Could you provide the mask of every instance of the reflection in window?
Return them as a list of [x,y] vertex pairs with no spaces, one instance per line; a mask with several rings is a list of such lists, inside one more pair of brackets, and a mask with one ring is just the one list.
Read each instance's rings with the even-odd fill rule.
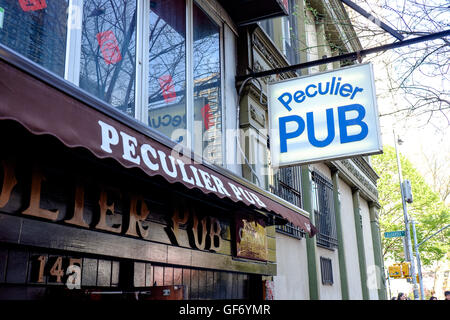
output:
[[193,24],[194,36],[193,51],[194,99],[194,141],[195,145],[194,150],[202,151],[203,158],[213,163],[222,165],[222,120],[221,97],[220,48],[220,28],[198,7],[194,3],[193,12]]
[[90,0],[84,2],[83,12],[80,71],[80,87],[133,117],[135,116],[135,76],[136,26],[136,0]]
[[185,94],[186,86],[186,5],[185,0],[151,0],[149,48],[149,103],[148,107],[149,125],[177,142],[186,143],[186,98]]
[[67,23],[68,0],[49,1],[39,0],[0,0],[0,42],[38,64],[60,76],[64,76],[66,49]]

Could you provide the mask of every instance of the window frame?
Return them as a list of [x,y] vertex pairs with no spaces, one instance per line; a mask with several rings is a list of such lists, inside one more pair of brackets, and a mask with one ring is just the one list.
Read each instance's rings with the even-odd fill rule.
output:
[[321,280],[323,285],[331,285],[331,287],[334,283],[333,272],[332,262],[332,259],[320,256],[320,260],[321,276]]
[[[315,170],[311,172],[312,184],[312,197],[313,203],[312,214],[314,214],[315,221],[315,225],[318,230],[316,237],[317,246],[319,246],[331,250],[338,248],[337,227],[336,222],[336,215],[334,205],[334,192],[333,183],[322,174]],[[321,200],[318,188],[318,184],[322,184],[324,189],[325,187],[329,193],[329,198],[327,203],[328,216],[321,211],[325,208],[322,207],[326,200]],[[323,230],[322,222],[324,221],[320,218],[325,218],[326,220],[327,229]]]

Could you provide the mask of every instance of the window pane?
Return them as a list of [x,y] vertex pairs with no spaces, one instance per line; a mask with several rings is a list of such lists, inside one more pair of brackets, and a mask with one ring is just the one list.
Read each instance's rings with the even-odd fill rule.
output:
[[203,158],[213,163],[222,165],[222,121],[221,98],[220,49],[220,28],[199,8],[194,3],[193,14],[193,28],[194,32],[193,57],[194,64],[193,68],[194,76],[194,136],[195,150],[198,152],[202,151]]
[[51,1],[39,0],[0,0],[0,42],[5,45],[35,62],[52,72],[62,77],[64,76],[66,48],[68,0]]
[[151,4],[149,50],[149,103],[148,107],[149,121],[149,126],[159,131],[177,142],[186,143],[186,43],[186,4],[184,0],[153,0]]
[[135,113],[135,76],[136,0],[90,0],[84,1],[83,14],[81,60],[80,67],[80,87],[133,117]]

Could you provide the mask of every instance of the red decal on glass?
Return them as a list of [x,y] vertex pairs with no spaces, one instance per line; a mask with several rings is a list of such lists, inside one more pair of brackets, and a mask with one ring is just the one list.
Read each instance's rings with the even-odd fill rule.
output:
[[207,130],[211,127],[214,126],[214,122],[212,112],[210,107],[209,104],[206,104],[201,110],[203,120],[205,128],[205,130]]
[[168,103],[173,102],[176,98],[176,94],[174,86],[172,77],[169,75],[164,75],[158,78],[159,82],[162,92],[165,102]]
[[117,39],[112,31],[102,32],[97,34],[97,40],[101,49],[104,61],[108,64],[114,64],[118,62],[122,59]]
[[288,0],[283,0],[283,3],[284,7],[289,14],[289,5]]
[[19,3],[23,11],[35,11],[43,9],[47,7],[47,5],[45,0],[19,0]]

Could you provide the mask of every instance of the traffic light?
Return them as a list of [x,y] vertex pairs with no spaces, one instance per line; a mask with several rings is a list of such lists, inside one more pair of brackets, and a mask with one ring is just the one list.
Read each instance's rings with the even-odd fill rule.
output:
[[406,279],[411,279],[410,266],[410,262],[404,262],[402,263],[396,263],[391,266],[388,267],[389,277],[399,279],[401,278]]
[[411,276],[410,273],[410,262],[403,262],[402,264],[401,262],[402,278],[407,278]]
[[401,185],[401,186],[403,190],[404,198],[406,202],[411,203],[413,202],[413,197],[412,193],[411,182],[408,180],[404,180]]
[[[411,276],[407,278],[407,282],[410,283],[412,283],[412,276]],[[416,283],[419,283],[420,282],[419,277],[418,273],[417,275],[416,273]]]

